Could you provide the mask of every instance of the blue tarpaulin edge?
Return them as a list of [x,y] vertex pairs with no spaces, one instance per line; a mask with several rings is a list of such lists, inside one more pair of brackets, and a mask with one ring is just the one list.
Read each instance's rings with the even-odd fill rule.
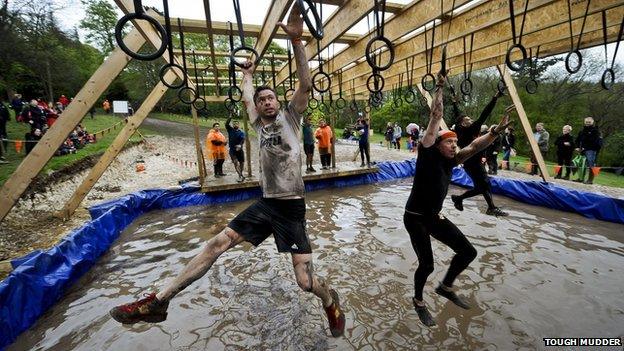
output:
[[[260,189],[255,188],[207,194],[200,192],[198,186],[187,186],[178,189],[160,190],[153,189],[140,191],[91,207],[90,212],[93,219],[71,233],[51,249],[44,251],[38,250],[12,261],[13,270],[7,278],[0,282],[0,350],[12,343],[19,334],[30,327],[43,313],[62,297],[65,291],[91,267],[134,219],[151,210],[197,205],[211,205],[256,198],[261,195]],[[624,200],[612,198],[604,195],[570,189],[558,185],[534,181],[523,181],[492,177],[490,180],[493,192],[526,203],[580,214],[587,217],[624,224]],[[414,176],[416,159],[399,162],[383,162],[376,164],[380,172],[339,178],[322,180],[306,183],[306,192],[332,187],[342,187],[367,184]],[[453,184],[471,188],[472,182],[463,169],[458,167],[453,170]]]

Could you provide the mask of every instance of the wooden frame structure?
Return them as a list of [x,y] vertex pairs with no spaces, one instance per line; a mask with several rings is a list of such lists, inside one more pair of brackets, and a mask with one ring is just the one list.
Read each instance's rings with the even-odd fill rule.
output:
[[[463,65],[463,38],[474,32],[474,48],[472,54],[473,70],[497,66],[512,98],[544,179],[549,180],[544,161],[531,135],[531,127],[508,70],[503,69],[507,49],[512,43],[508,0],[414,0],[405,5],[387,2],[386,12],[390,13],[384,24],[384,35],[395,45],[394,65],[381,73],[386,81],[385,90],[392,89],[404,72],[404,60],[415,58],[414,77],[418,79],[425,74],[425,31],[431,36],[431,24],[435,22],[438,28],[434,40],[433,54],[434,60],[433,71],[437,71],[442,47],[447,47],[447,67],[453,76]],[[69,134],[131,59],[117,47],[94,73],[64,112],[62,121],[53,125],[0,189],[0,221],[5,217],[29,185]],[[349,29],[370,15],[375,2],[371,0],[325,0],[324,4],[339,6],[324,22],[324,37],[318,44],[322,51],[334,43],[348,44],[345,48],[325,60],[325,65],[333,79],[340,71],[347,81],[354,80],[356,99],[367,98],[366,81],[371,70],[364,59],[365,47],[374,34],[374,29],[362,35],[348,33]],[[570,1],[573,33],[577,39],[583,18],[586,0],[515,0],[516,23],[520,23],[525,1],[529,1],[522,43],[527,48],[540,47],[541,57],[564,53],[569,50],[568,5]],[[70,216],[166,91],[164,84],[159,83],[154,88],[86,178],[74,193],[62,211],[64,217]],[[605,10],[608,26],[606,30],[608,43],[617,40],[618,29],[624,15],[624,0],[593,0],[590,6],[581,43],[582,49],[599,45],[603,42],[601,12]],[[245,35],[256,38],[254,49],[262,56],[273,39],[285,38],[285,33],[276,27],[277,22],[284,19],[295,0],[276,0],[271,2],[262,25],[243,24]],[[210,11],[206,11],[207,20],[181,19],[183,31],[208,35],[209,47],[194,52],[198,55],[208,56],[214,64],[216,57],[228,57],[229,53],[215,50],[213,35],[227,35],[227,23],[210,20]],[[158,47],[161,40],[155,30],[143,21],[139,21],[125,39],[126,46],[135,51],[146,43]],[[211,69],[212,77],[204,77],[204,86],[219,86],[227,70],[227,65],[212,64]],[[206,172],[198,140],[199,136],[197,112],[192,108],[200,179],[204,180]],[[303,37],[306,54],[310,58],[317,54],[317,41],[306,31]],[[287,56],[275,55],[284,64],[277,68],[276,83],[280,84],[288,79]],[[125,15],[133,10],[132,0],[114,0]],[[216,95],[204,97],[209,102],[224,101],[217,88]],[[182,77],[177,73],[168,73],[164,79],[171,82]],[[163,18],[152,9],[149,14],[164,23]],[[331,87],[333,94],[338,94],[337,83]],[[178,61],[179,50],[174,50],[174,61]],[[187,76],[190,86],[194,88],[196,83]],[[381,53],[382,61],[389,55],[387,51]],[[431,100],[429,94],[423,94],[430,104]],[[166,53],[162,58],[168,62]]]

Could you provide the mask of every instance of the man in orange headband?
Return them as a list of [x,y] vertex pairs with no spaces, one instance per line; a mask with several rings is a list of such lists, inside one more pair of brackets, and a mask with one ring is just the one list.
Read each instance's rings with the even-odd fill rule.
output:
[[467,302],[452,291],[454,280],[469,264],[476,257],[477,252],[464,235],[452,222],[440,214],[443,202],[447,194],[453,168],[485,148],[493,142],[500,132],[504,131],[509,123],[509,115],[505,114],[496,128],[478,138],[458,152],[457,147],[458,138],[455,132],[446,130],[438,131],[443,114],[443,88],[446,77],[439,74],[437,80],[437,88],[434,94],[428,127],[419,147],[414,182],[404,213],[404,224],[410,236],[412,245],[418,257],[419,264],[414,276],[415,295],[412,301],[420,319],[428,327],[436,324],[423,302],[423,289],[428,276],[433,270],[433,256],[430,236],[449,246],[456,253],[452,260],[447,274],[435,291],[439,295],[443,296],[464,309],[470,308]]

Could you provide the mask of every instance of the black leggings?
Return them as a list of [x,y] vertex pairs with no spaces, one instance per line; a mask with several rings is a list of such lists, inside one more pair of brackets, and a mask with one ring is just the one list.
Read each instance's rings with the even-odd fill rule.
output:
[[219,175],[223,174],[223,165],[225,161],[225,159],[216,159],[214,165],[214,173],[215,175]]
[[327,153],[329,154],[322,154],[320,155],[321,163],[323,167],[330,167],[331,165],[331,154]]
[[463,200],[477,195],[482,194],[489,208],[495,208],[493,201],[488,177],[483,168],[482,164],[465,164],[464,169],[473,181],[474,188],[465,192],[458,197]]
[[442,282],[446,287],[452,287],[455,279],[477,256],[477,251],[458,228],[448,219],[436,217],[430,218],[405,212],[404,217],[404,224],[410,236],[412,245],[418,257],[419,264],[414,276],[415,299],[422,301],[422,295],[424,286],[428,276],[434,271],[433,257],[430,236],[432,236],[452,249],[456,254],[452,259],[447,273]]
[[364,163],[364,156],[366,156],[366,163],[369,164],[370,164],[370,160],[369,151],[367,146],[369,146],[366,144],[359,144],[359,149],[361,158],[361,162]]

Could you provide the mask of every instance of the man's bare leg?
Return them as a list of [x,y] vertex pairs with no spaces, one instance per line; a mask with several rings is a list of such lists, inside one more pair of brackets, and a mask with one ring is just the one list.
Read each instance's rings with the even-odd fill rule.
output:
[[161,291],[155,297],[162,302],[168,301],[192,283],[205,275],[219,256],[229,249],[244,241],[243,237],[229,227],[227,227],[214,237],[207,241],[205,246],[200,253],[191,260],[185,267],[182,272]]
[[325,311],[327,315],[331,334],[335,337],[343,336],[345,327],[345,316],[341,309],[337,292],[329,287],[329,284],[322,278],[316,276],[313,271],[312,259],[311,254],[292,254],[292,260],[297,282],[300,288],[305,291],[311,292],[322,300]]

